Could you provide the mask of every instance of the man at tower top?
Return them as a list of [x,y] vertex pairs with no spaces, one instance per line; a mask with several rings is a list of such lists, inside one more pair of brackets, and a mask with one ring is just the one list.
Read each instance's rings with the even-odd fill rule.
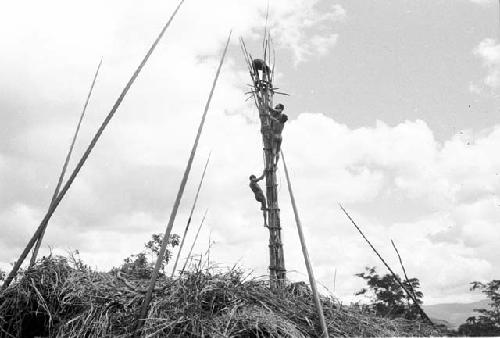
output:
[[[261,79],[259,80],[269,81],[270,77],[270,69],[269,67],[264,60],[260,59],[254,59],[252,62],[252,67],[256,76],[257,80]],[[262,78],[260,79],[259,75],[259,71],[263,72],[262,73]]]

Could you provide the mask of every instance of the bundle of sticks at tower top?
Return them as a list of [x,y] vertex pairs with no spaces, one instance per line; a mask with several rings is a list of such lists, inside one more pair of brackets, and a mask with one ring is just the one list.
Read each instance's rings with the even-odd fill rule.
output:
[[[260,204],[263,215],[264,226],[268,228],[270,233],[269,247],[270,253],[270,276],[271,288],[278,289],[282,287],[286,278],[283,249],[281,238],[280,213],[278,202],[276,172],[282,140],[282,133],[285,124],[288,119],[287,115],[283,113],[284,105],[280,103],[273,107],[273,94],[287,95],[279,91],[273,85],[275,58],[275,54],[273,50],[271,61],[271,36],[266,33],[263,43],[263,58],[255,58],[249,53],[243,40],[241,38],[241,47],[252,81],[250,85],[251,91],[247,92],[250,100],[252,97],[259,112],[264,155],[264,168],[262,173],[257,175],[250,175],[250,186],[256,199]],[[258,182],[265,178],[266,188],[265,195]]]

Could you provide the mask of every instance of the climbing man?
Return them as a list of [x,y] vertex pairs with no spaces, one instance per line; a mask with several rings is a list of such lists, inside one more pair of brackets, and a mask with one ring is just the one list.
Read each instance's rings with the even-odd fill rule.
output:
[[284,107],[284,105],[280,103],[276,105],[275,108],[273,108],[270,106],[269,105],[269,109],[271,116],[275,118],[275,119],[278,118],[279,115],[283,113]]
[[260,59],[254,59],[252,62],[252,67],[256,76],[257,80],[259,80],[259,71],[262,71],[262,78],[261,80],[265,81],[269,81],[270,72],[270,68],[269,67],[264,60]]
[[266,199],[262,190],[258,184],[258,180],[259,181],[264,177],[264,173],[262,176],[258,178],[254,175],[249,176],[250,182],[249,187],[250,187],[254,194],[256,201],[260,202],[261,204],[261,209],[263,212],[264,223],[264,227],[269,227],[267,226],[266,213]]
[[282,132],[284,128],[284,124],[289,120],[287,115],[283,113],[284,105],[280,103],[276,105],[274,109],[270,107],[271,130],[272,134],[272,148],[273,154],[276,159],[275,165],[277,165],[279,159],[279,155],[282,141]]

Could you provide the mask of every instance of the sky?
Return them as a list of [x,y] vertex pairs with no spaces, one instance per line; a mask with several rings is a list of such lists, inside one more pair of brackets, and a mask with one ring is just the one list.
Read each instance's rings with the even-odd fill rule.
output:
[[[313,266],[323,292],[329,292],[345,303],[359,299],[352,295],[364,285],[354,274],[376,265],[381,273],[386,271],[337,205],[342,203],[391,266],[399,272],[398,261],[389,240],[395,240],[409,275],[420,278],[425,304],[472,301],[481,297],[469,291],[470,281],[498,279],[500,271],[498,252],[500,213],[500,120],[498,114],[500,99],[500,24],[497,0],[309,0],[269,0],[269,22],[276,52],[276,86],[291,96],[275,96],[275,102],[282,102],[290,118],[283,133],[283,145]],[[206,208],[209,214],[195,251],[205,253],[211,239],[210,259],[222,267],[237,264],[259,276],[268,273],[268,231],[263,226],[259,207],[248,186],[248,175],[262,172],[261,142],[257,112],[245,96],[250,81],[238,41],[241,36],[254,56],[259,55],[265,19],[267,0],[187,0],[50,221],[41,251],[42,255],[78,249],[83,260],[101,271],[120,265],[125,257],[140,252],[152,233],[164,232],[226,37],[232,28],[233,40],[217,86],[173,232],[182,234],[207,155],[213,153],[193,221],[197,226]],[[16,260],[46,211],[97,64],[104,60],[70,165],[71,170],[146,51],[177,4],[173,1],[34,1],[12,2],[0,0],[0,253],[0,267],[5,270]],[[291,280],[306,280],[306,273],[282,167],[278,169],[278,180],[286,268]]]

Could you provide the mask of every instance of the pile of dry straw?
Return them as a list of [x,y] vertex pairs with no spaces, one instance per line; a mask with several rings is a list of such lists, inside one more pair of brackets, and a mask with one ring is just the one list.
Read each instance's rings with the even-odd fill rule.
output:
[[[159,278],[143,333],[145,337],[173,336],[198,337],[317,337],[319,332],[317,317],[309,288],[292,285],[280,294],[271,293],[265,281],[250,278],[238,269],[221,270],[212,268],[203,269],[198,266],[174,279],[163,276]],[[127,337],[132,335],[135,321],[148,281],[146,277],[123,272],[117,269],[107,273],[93,271],[79,261],[58,256],[45,258],[32,268],[25,271],[0,297],[0,336],[13,337],[45,336],[50,337]],[[435,330],[424,323],[399,319],[393,320],[362,313],[351,307],[341,306],[331,297],[322,299],[330,336],[419,336],[440,335]]]

